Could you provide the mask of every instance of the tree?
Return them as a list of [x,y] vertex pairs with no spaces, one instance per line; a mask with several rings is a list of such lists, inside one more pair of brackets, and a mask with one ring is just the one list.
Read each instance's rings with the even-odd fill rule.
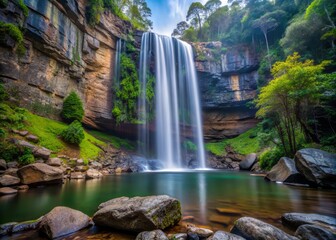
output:
[[266,86],[262,88],[256,102],[258,109],[256,116],[260,118],[270,118],[277,133],[286,155],[291,156],[297,151],[298,144],[297,131],[302,131],[305,137],[306,141],[310,141],[319,142],[319,138],[317,132],[310,127],[309,123],[314,115],[315,107],[320,104],[321,92],[321,83],[319,79],[322,75],[324,68],[329,62],[323,62],[315,66],[312,60],[307,60],[301,63],[299,53],[295,53],[287,58],[285,62],[276,62],[273,66],[271,72],[273,76],[273,80]]
[[62,117],[65,121],[70,122],[77,120],[81,122],[84,115],[84,111],[82,102],[78,95],[77,95],[73,90],[65,100],[64,100],[62,109],[61,114]]
[[186,21],[182,21],[178,23],[176,29],[175,28],[172,34],[172,36],[177,37],[179,37],[183,35],[184,31],[188,29],[190,27],[188,23]]
[[69,143],[78,145],[85,139],[84,130],[80,122],[76,120],[70,124],[63,132],[62,130],[61,136],[65,141]]
[[220,4],[222,4],[220,0],[208,0],[205,4],[204,6],[206,14],[207,18],[208,17],[222,5]]
[[191,21],[196,22],[199,28],[200,32],[202,32],[202,18],[205,12],[205,9],[202,3],[198,2],[195,2],[190,5],[190,6],[187,13],[187,21]]

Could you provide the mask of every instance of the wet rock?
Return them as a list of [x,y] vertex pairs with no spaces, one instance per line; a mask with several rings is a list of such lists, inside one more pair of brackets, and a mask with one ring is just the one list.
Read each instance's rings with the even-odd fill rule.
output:
[[7,223],[0,225],[0,236],[3,236],[8,234],[12,232],[11,231],[13,227],[13,226],[17,224],[17,222],[9,222],[11,223]]
[[86,173],[86,178],[89,179],[99,178],[103,176],[98,170],[93,169],[89,169]]
[[9,175],[4,175],[0,177],[0,186],[4,187],[9,186],[16,185],[20,183],[20,179],[16,177]]
[[257,155],[255,153],[251,153],[246,156],[245,160],[241,161],[239,164],[240,169],[243,170],[250,170],[257,159]]
[[235,234],[247,239],[252,240],[262,239],[275,240],[297,240],[297,238],[293,236],[289,235],[281,230],[271,225],[254,218],[248,217],[242,217],[235,222],[234,226],[231,231],[231,233]]
[[190,226],[187,228],[187,232],[189,233],[193,233],[196,234],[201,238],[206,238],[212,235],[213,235],[213,231],[208,229],[195,227],[196,226]]
[[46,165],[47,164],[51,166],[55,166],[57,167],[61,166],[61,159],[59,158],[50,158],[46,161]]
[[131,198],[127,197],[118,197],[120,198],[115,198],[100,204],[98,207],[98,210],[103,208],[109,205],[123,204],[123,203],[128,201]]
[[29,186],[27,185],[21,185],[17,187],[17,190],[20,191],[25,191],[29,189]]
[[7,168],[7,164],[5,160],[4,159],[0,159],[0,170],[6,170]]
[[281,219],[283,224],[288,227],[294,230],[298,228],[300,226],[305,224],[309,224],[321,226],[329,228],[335,228],[336,226],[336,218],[328,216],[317,214],[294,213],[293,213],[286,213],[282,215]]
[[7,168],[17,168],[19,165],[17,161],[9,161],[11,162],[7,162]]
[[17,173],[18,169],[19,168],[8,168],[5,172],[4,174],[10,175],[16,177],[18,177]]
[[33,151],[33,155],[38,158],[40,157],[41,158],[45,160],[49,159],[51,152],[52,151],[46,148],[42,147],[43,148],[38,148]]
[[2,187],[4,188],[0,188],[0,196],[3,195],[7,195],[16,194],[18,191],[15,189],[8,187]]
[[228,215],[241,215],[241,211],[237,209],[231,208],[216,208],[217,212]]
[[169,240],[187,240],[188,235],[186,234],[188,233],[179,233],[175,234],[169,234],[168,236]]
[[239,236],[234,234],[222,231],[216,231],[214,235],[208,238],[207,240],[245,240],[245,238]]
[[77,231],[89,226],[90,222],[90,218],[85,214],[77,210],[72,209],[67,207],[60,206],[53,209],[46,215],[43,218],[40,225],[40,231],[46,234],[51,239],[66,235]]
[[321,150],[311,148],[308,148],[297,151],[294,158],[296,167],[300,173],[302,173],[306,178],[308,180],[314,185],[321,187],[330,188],[336,188],[336,154],[329,153]]
[[286,157],[282,157],[278,162],[270,171],[266,176],[265,179],[269,180],[270,181],[274,181],[286,183],[303,184],[308,184],[308,182],[302,174],[297,171],[294,160]]
[[232,222],[232,218],[231,216],[219,215],[212,215],[211,217],[210,215],[209,221],[218,223],[223,224],[227,226]]
[[43,217],[38,218],[40,219],[35,220],[27,221],[15,224],[12,228],[11,231],[11,233],[15,233],[28,230],[34,230],[39,228],[41,222]]
[[297,237],[301,240],[327,240],[336,239],[336,234],[333,233],[324,228],[319,226],[311,225],[305,224],[307,225],[302,225],[296,230],[295,235]]
[[167,236],[160,230],[156,230],[152,231],[146,231],[142,232],[137,235],[136,240],[168,240]]
[[122,173],[122,169],[119,167],[115,169],[115,173],[118,174]]
[[96,161],[94,161],[90,163],[90,167],[95,169],[99,170],[103,168],[103,165],[100,163]]
[[195,233],[190,232],[190,233],[187,234],[187,239],[190,240],[199,240],[200,239],[198,235]]
[[61,169],[54,167],[48,165],[43,163],[35,163],[23,167],[19,169],[17,173],[23,184],[35,184],[56,183],[61,183],[63,178],[63,173]]
[[93,219],[96,225],[109,227],[121,230],[133,231],[134,232],[148,231],[158,229],[164,229],[168,227],[173,226],[179,222],[181,218],[181,208],[180,203],[177,199],[164,195],[157,196],[153,196],[128,198],[119,198],[113,199],[103,204],[104,207],[99,210],[94,214]]
[[37,143],[39,142],[39,138],[37,136],[30,134],[27,136],[26,137],[27,140],[32,142]]
[[70,179],[85,179],[85,174],[81,172],[71,172],[70,177]]

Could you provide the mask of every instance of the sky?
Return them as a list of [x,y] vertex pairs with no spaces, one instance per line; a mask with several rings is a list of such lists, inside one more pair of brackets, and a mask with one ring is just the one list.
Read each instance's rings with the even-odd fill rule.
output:
[[[153,31],[159,34],[166,35],[170,36],[174,28],[176,28],[176,24],[181,21],[185,20],[188,9],[192,2],[200,1],[204,4],[208,1],[206,0],[147,0],[148,5],[152,11],[152,15],[151,19],[153,22]],[[221,0],[224,4],[227,0]]]

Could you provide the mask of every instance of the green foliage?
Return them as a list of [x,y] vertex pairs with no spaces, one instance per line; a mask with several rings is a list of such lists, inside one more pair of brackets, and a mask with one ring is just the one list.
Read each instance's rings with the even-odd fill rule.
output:
[[21,151],[19,147],[18,147],[14,144],[9,141],[5,141],[7,140],[3,141],[0,141],[0,154],[1,158],[7,161],[13,161],[17,159],[18,159],[21,154]]
[[27,17],[28,17],[29,11],[28,7],[25,5],[24,0],[17,0],[17,2],[22,11],[24,16]]
[[17,52],[20,56],[24,54],[25,52],[25,48],[23,42],[23,34],[19,27],[18,28],[15,24],[2,22],[0,20],[0,42],[3,41],[5,36],[7,35],[11,37],[16,43],[17,48]]
[[135,144],[132,142],[126,139],[123,139],[107,133],[93,130],[89,131],[91,135],[95,136],[98,139],[107,143],[109,143],[114,147],[119,149],[120,148],[128,150],[135,150]]
[[266,150],[260,154],[259,159],[259,164],[262,169],[269,170],[278,162],[280,158],[284,156],[284,152],[279,148],[275,147],[277,148],[274,148]]
[[7,7],[8,3],[8,0],[0,0],[0,8],[4,8]]
[[71,122],[77,120],[81,122],[84,115],[84,111],[82,102],[78,95],[74,92],[72,91],[66,99],[64,100],[61,115],[64,120],[68,122]]
[[5,138],[6,136],[6,131],[4,129],[0,128],[0,140]]
[[2,83],[0,83],[0,102],[4,101],[8,99],[8,95],[7,92]]
[[84,134],[84,130],[80,122],[76,120],[70,124],[69,127],[62,131],[61,136],[65,141],[69,143],[78,145],[82,142],[85,137]]
[[89,24],[93,26],[99,23],[101,15],[104,11],[104,1],[102,0],[89,0],[88,3],[87,12],[87,16]]
[[119,86],[115,86],[115,94],[116,98],[114,102],[114,106],[112,112],[113,115],[117,123],[126,122],[130,122],[136,119],[136,111],[137,99],[140,93],[140,85],[138,77],[137,70],[135,64],[132,59],[123,53],[122,55],[121,53],[120,72],[121,80]]
[[22,155],[20,156],[18,160],[19,160],[18,162],[22,165],[26,165],[34,163],[35,161],[34,155],[32,154],[32,150],[29,148],[25,148],[23,151]]
[[21,108],[11,107],[8,105],[4,103],[0,103],[0,127],[9,128],[14,128],[19,129],[23,127],[23,123],[26,118],[25,117],[25,110]]
[[193,152],[197,151],[197,145],[193,142],[189,140],[184,140],[186,141],[183,141],[182,145],[185,150],[190,151],[195,151]]

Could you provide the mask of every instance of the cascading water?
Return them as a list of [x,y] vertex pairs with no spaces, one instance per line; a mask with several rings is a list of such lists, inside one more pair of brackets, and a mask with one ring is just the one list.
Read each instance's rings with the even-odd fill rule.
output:
[[[198,168],[206,168],[202,126],[201,111],[196,72],[194,62],[192,47],[188,44],[177,39],[152,33],[143,33],[142,40],[140,58],[140,70],[141,92],[139,100],[139,118],[144,123],[139,131],[141,146],[140,153],[146,157],[149,157],[149,144],[155,142],[155,158],[163,162],[166,169],[182,168],[186,167],[185,160],[187,154],[185,148],[186,143],[192,142],[192,145],[196,146],[196,159],[198,163]],[[148,88],[150,72],[154,72],[155,80],[155,88],[154,105],[156,107],[151,110],[148,103]],[[155,136],[149,132],[151,119],[147,117],[154,109],[155,114],[153,119],[155,126]]]

